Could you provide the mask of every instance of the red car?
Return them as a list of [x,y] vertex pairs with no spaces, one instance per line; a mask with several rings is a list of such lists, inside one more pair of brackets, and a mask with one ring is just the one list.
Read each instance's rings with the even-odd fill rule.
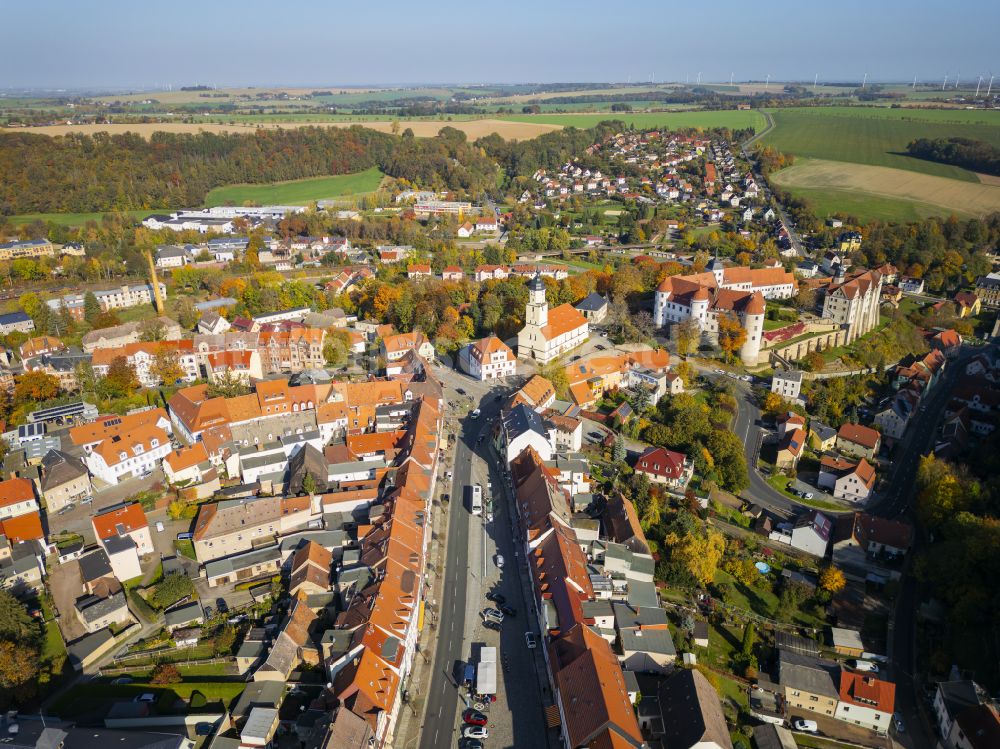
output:
[[488,719],[486,715],[470,708],[464,711],[462,716],[465,723],[469,725],[484,726],[488,723]]

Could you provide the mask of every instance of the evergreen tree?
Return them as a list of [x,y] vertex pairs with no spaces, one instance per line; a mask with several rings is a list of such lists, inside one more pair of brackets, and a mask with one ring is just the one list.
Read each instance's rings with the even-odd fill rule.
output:
[[94,320],[102,311],[95,294],[91,291],[87,291],[84,296],[84,318],[88,324],[92,324]]

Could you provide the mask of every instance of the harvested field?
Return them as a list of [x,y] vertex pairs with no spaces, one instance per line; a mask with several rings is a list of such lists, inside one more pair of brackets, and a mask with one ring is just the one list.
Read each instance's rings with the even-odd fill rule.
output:
[[775,183],[795,193],[797,187],[803,190],[806,197],[823,190],[842,191],[872,198],[911,202],[924,206],[938,207],[940,213],[979,216],[1000,210],[1000,185],[963,181],[900,169],[817,159],[807,159],[771,176]]
[[[147,138],[155,132],[187,133],[208,132],[222,133],[233,132],[244,133],[259,128],[295,128],[311,126],[324,127],[349,127],[356,124],[383,132],[391,132],[392,121],[366,121],[362,123],[340,122],[317,122],[271,123],[262,125],[171,123],[59,125],[17,129],[17,131],[56,136],[77,133],[93,134],[98,132],[119,133],[132,132]],[[561,129],[561,125],[538,122],[520,122],[491,119],[461,121],[410,121],[400,120],[400,129],[410,128],[417,137],[434,137],[444,127],[449,126],[464,131],[471,141],[495,132],[507,140],[529,139],[547,132]]]

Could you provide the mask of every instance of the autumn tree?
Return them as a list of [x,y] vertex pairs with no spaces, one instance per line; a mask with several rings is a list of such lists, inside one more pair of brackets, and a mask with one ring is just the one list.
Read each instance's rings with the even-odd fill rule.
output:
[[347,364],[350,351],[351,341],[350,334],[346,331],[338,329],[332,329],[327,332],[323,352],[327,365],[334,368],[342,368]]
[[782,410],[784,405],[784,401],[779,394],[772,392],[768,392],[765,396],[762,406],[765,412],[771,414],[775,414]]
[[151,674],[150,683],[156,685],[169,685],[179,683],[183,680],[178,669],[174,664],[168,663],[160,663],[155,666]]
[[131,395],[139,388],[140,384],[134,368],[124,356],[118,356],[111,361],[106,374],[99,383],[103,392],[110,397],[121,397]]
[[208,384],[206,392],[207,397],[212,398],[233,398],[247,394],[251,391],[245,380],[232,370],[227,369],[220,374],[214,376],[213,380]]
[[685,356],[695,352],[701,337],[701,331],[697,321],[692,318],[688,318],[675,325],[675,334],[678,353]]
[[820,589],[832,594],[839,592],[844,589],[846,582],[844,574],[841,570],[832,565],[828,565],[821,570],[818,582]]
[[16,379],[14,393],[14,404],[19,405],[42,402],[56,397],[59,392],[59,380],[55,377],[39,370],[34,370],[25,373]]
[[156,342],[163,341],[166,336],[166,327],[161,318],[156,317],[144,320],[140,327],[140,340],[148,342]]
[[672,560],[678,562],[700,585],[707,585],[712,582],[725,549],[725,540],[721,533],[709,529],[702,532],[691,532],[679,537],[675,532],[669,533],[665,540],[671,551]]
[[19,697],[26,697],[25,690],[33,695],[39,668],[39,654],[36,648],[24,642],[16,642],[8,640],[0,640],[0,688],[7,690],[17,690]]
[[551,383],[558,398],[563,399],[567,399],[569,394],[569,383],[564,367],[557,362],[553,362],[543,367],[539,370],[539,374]]
[[720,347],[728,360],[734,359],[746,340],[746,331],[736,316],[730,313],[723,313],[718,316],[718,339]]
[[150,375],[164,385],[172,385],[184,378],[185,373],[181,365],[179,355],[175,349],[164,347],[158,351],[153,362],[150,366]]
[[920,459],[917,478],[917,511],[922,521],[931,529],[938,529],[954,516],[956,512],[964,509],[965,499],[961,483],[948,463],[938,459],[933,453]]

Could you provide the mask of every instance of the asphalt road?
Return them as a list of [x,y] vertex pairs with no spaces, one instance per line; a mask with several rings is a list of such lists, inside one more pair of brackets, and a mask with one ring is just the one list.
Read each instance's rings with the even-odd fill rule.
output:
[[[455,448],[453,478],[448,509],[449,519],[446,552],[445,575],[437,608],[437,640],[425,706],[424,724],[419,745],[425,749],[437,749],[450,743],[452,728],[456,725],[459,696],[454,676],[456,661],[464,660],[466,655],[463,651],[467,592],[469,576],[467,557],[470,516],[463,503],[464,487],[471,482],[472,453],[478,431],[488,420],[475,421],[466,417]],[[488,406],[494,415],[498,407],[491,404]]]

